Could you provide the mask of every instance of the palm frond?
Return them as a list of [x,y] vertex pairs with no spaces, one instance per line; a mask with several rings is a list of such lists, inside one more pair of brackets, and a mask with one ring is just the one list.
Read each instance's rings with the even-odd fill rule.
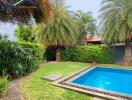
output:
[[127,39],[127,35],[132,33],[132,32],[129,31],[132,29],[132,1],[132,0],[102,0],[102,6],[100,10],[101,25],[103,30],[103,38],[106,43],[110,43],[125,42]]

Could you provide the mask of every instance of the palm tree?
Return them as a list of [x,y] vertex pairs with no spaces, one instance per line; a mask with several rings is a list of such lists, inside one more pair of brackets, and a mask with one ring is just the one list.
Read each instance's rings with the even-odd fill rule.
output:
[[74,18],[78,21],[79,27],[80,32],[81,32],[80,36],[80,40],[84,39],[87,34],[93,34],[97,33],[97,27],[95,21],[95,19],[93,18],[91,13],[90,12],[86,12],[78,11],[74,13]]
[[40,9],[35,9],[34,8],[33,14],[34,19],[35,17],[36,22],[41,23],[42,21],[46,23],[51,20],[53,20],[55,13],[55,9],[53,0],[36,0],[36,2],[38,5],[38,7],[36,7]]
[[44,44],[45,47],[54,47],[58,48],[56,50],[56,60],[59,61],[61,60],[60,48],[63,47],[68,47],[72,46],[76,44],[79,32],[77,26],[78,28],[76,21],[72,18],[64,7],[64,3],[63,0],[56,0],[55,3],[55,12],[56,10],[54,20],[51,22],[46,24],[44,23],[39,24],[36,28],[35,31],[37,37],[36,40],[37,40],[43,44]]
[[127,65],[132,65],[132,51],[131,47],[130,34],[132,34],[132,0],[102,0],[102,6],[100,10],[101,12],[100,16],[101,18],[101,23],[102,23],[101,25],[103,29],[103,38],[105,42],[110,44],[115,43],[125,43],[125,49],[124,64]]
[[47,22],[49,20],[52,18],[53,18],[54,14],[54,6],[51,1],[52,0],[33,0],[34,2],[33,4],[29,2],[28,1],[21,6],[20,4],[20,6],[16,8],[17,7],[14,7],[15,2],[19,0],[1,0],[0,3],[0,21],[18,22],[21,23],[29,23],[32,17],[33,18],[34,18],[37,23],[43,21]]

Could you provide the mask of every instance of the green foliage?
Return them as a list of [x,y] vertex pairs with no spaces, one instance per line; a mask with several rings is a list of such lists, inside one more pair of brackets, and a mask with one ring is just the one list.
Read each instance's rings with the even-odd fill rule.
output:
[[[10,9],[10,11],[9,11],[7,6],[7,9],[4,7],[6,9],[3,9],[3,6],[0,5],[0,21],[7,22],[12,22],[16,24],[17,23],[31,23],[32,19],[33,18],[37,23],[40,22],[44,21],[46,22],[52,19],[54,14],[54,5],[52,0],[32,0],[35,1],[37,8],[38,9],[34,9],[34,3],[32,8],[32,4],[27,4],[22,7],[23,10],[17,9]],[[0,2],[3,2],[3,4],[6,4],[4,5],[9,4],[11,4],[17,0],[6,0],[6,3],[5,2],[5,0],[4,1],[2,0],[3,1],[0,0]],[[24,1],[26,0],[22,0]]]
[[8,35],[6,34],[0,34],[0,42],[4,41],[8,41]]
[[15,34],[14,34],[18,41],[23,41],[27,42],[31,41],[31,43],[34,39],[34,36],[32,35],[33,27],[31,25],[27,25],[21,24],[19,26],[18,24],[16,31],[15,29]]
[[55,17],[53,21],[49,23],[45,24],[46,23],[42,23],[38,25],[37,26],[34,32],[36,35],[36,40],[37,40],[43,44],[45,44],[43,45],[47,47],[54,46],[67,46],[65,47],[69,46],[74,45],[76,44],[79,32],[78,30],[78,26],[76,22],[77,21],[73,19],[68,12],[64,7],[63,2],[62,0],[56,0],[55,3],[56,4],[55,11],[56,11],[55,13]]
[[6,93],[8,89],[9,84],[8,83],[7,77],[2,77],[4,78],[0,78],[0,95],[2,95]]
[[97,45],[99,46],[95,45],[92,45],[88,46],[79,46],[72,48],[64,50],[62,50],[62,57],[64,61],[77,61],[82,62],[93,63],[91,62],[96,61],[98,63],[112,63],[113,61],[112,56],[110,52],[109,48],[103,45]]
[[128,35],[131,34],[132,34],[132,0],[102,0],[102,6],[100,10],[101,14],[100,15],[102,27],[103,31],[104,31],[103,38],[106,43],[117,43],[122,42],[120,43],[127,41],[128,39]]
[[0,49],[1,47],[0,52],[0,74],[3,75],[1,74],[8,75],[14,77],[16,77],[26,75],[30,73],[36,69],[37,69],[39,64],[40,64],[43,59],[43,55],[44,51],[43,46],[36,44],[29,43],[23,42],[2,42],[4,43],[0,43]]
[[75,14],[73,16],[78,22],[80,33],[81,31],[80,35],[79,39],[80,37],[80,41],[81,40],[85,38],[88,33],[90,34],[94,34],[97,33],[97,27],[95,21],[95,19],[93,18],[91,13],[90,12],[86,12],[79,11],[75,12]]

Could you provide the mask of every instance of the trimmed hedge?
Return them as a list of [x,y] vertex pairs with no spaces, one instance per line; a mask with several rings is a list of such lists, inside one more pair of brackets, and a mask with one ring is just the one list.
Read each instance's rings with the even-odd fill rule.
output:
[[43,59],[44,49],[42,45],[30,43],[24,42],[3,42],[1,43],[0,44],[0,74],[3,75],[3,74],[6,75],[14,77],[17,77],[26,75],[37,69],[39,64],[41,63]]
[[108,46],[102,45],[91,45],[89,46],[78,46],[73,48],[62,50],[62,53],[61,51],[63,61],[77,61],[82,62],[93,63],[91,62],[96,61],[98,63],[112,63],[113,61],[113,59],[111,53],[110,48],[106,47]]

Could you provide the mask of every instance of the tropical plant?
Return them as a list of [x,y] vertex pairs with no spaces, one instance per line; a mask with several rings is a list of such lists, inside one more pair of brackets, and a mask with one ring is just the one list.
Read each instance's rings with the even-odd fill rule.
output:
[[0,34],[0,42],[8,41],[8,35],[6,34]]
[[[39,7],[40,9],[39,10],[40,10],[40,12],[38,12],[38,10],[36,11],[36,14],[34,15],[34,17],[36,19],[36,22],[42,22],[42,21],[44,22],[47,23],[49,21],[54,19],[54,15],[55,15],[55,6],[54,6],[54,2],[53,2],[54,0],[36,0],[39,5]],[[40,14],[39,18],[38,18],[38,14]],[[40,13],[41,13],[41,14]]]
[[125,49],[124,64],[127,65],[132,65],[132,54],[131,43],[130,38],[132,38],[130,35],[132,34],[132,0],[102,0],[102,6],[100,10],[101,12],[100,16],[101,18],[101,24],[103,25],[101,25],[103,29],[103,38],[106,43],[125,43]]
[[112,63],[113,61],[113,60],[110,48],[106,47],[108,46],[102,45],[89,45],[87,46],[75,46],[74,48],[70,48],[62,50],[61,53],[63,61],[75,61],[82,62],[91,63],[95,62],[100,63]]
[[37,38],[36,38],[39,42],[44,43],[42,44],[46,47],[50,47],[53,46],[57,48],[56,51],[56,60],[59,61],[61,60],[60,49],[62,47],[67,47],[72,46],[76,44],[79,32],[78,30],[78,26],[75,20],[73,19],[65,8],[64,5],[64,1],[62,0],[56,0],[55,3],[55,16],[53,21],[49,23],[46,24],[44,23],[39,24],[36,28],[35,31]]
[[34,38],[32,34],[33,28],[33,26],[31,25],[27,25],[21,24],[19,25],[18,26],[16,30],[15,29],[15,34],[14,34],[18,41],[32,42],[34,41]]
[[[32,2],[31,2],[28,0],[27,1],[23,0],[0,0],[0,21],[6,21],[23,23],[29,23],[33,17],[37,23],[43,21],[47,22],[49,20],[52,18],[53,18],[54,14],[54,6],[51,0],[32,0]],[[19,5],[20,6],[15,7],[14,5],[16,2],[17,1]],[[26,3],[24,3],[22,5],[22,7],[20,3],[18,1],[21,1]]]
[[37,69],[39,64],[41,63],[43,59],[44,51],[43,45],[36,44],[25,42],[3,42],[1,43],[0,44],[0,76],[7,75],[10,77],[17,77],[26,75]]
[[87,34],[93,34],[97,33],[97,27],[95,21],[95,20],[92,16],[90,12],[86,12],[78,11],[73,14],[75,19],[78,21],[79,29],[81,33],[80,36],[80,40],[84,39],[85,38]]

